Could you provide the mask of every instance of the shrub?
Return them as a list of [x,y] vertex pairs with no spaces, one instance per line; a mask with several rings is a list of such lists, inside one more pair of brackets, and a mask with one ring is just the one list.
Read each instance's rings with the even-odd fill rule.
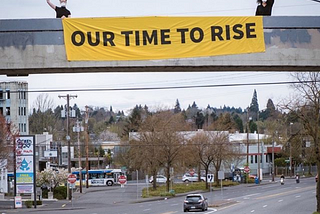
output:
[[48,198],[48,189],[44,189],[43,191],[42,189],[42,197],[44,198]]
[[33,201],[29,200],[30,201],[25,201],[25,204],[27,208],[31,208],[33,204]]
[[53,192],[54,198],[59,199],[59,200],[66,199],[67,197],[67,187],[65,186],[59,186],[55,188]]
[[[25,204],[27,208],[32,208],[30,207],[34,206],[34,201],[32,200],[27,200],[29,201],[25,201]],[[37,201],[36,202],[37,205],[42,205],[42,201],[39,200]]]

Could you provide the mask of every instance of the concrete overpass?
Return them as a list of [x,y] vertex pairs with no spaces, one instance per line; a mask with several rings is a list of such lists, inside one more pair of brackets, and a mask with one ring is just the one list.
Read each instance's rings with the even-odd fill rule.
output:
[[64,44],[62,24],[60,19],[35,19],[13,20],[0,20],[0,74],[12,76],[33,74],[56,73],[106,72],[179,72],[190,71],[194,72],[201,71],[320,71],[320,17],[264,17],[264,28],[266,48],[266,52],[262,53],[207,57],[163,60],[133,61],[74,61],[70,62],[66,60],[66,56]]

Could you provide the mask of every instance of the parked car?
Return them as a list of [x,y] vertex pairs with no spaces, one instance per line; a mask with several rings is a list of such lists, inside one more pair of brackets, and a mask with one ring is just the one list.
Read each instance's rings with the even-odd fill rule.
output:
[[249,174],[249,179],[255,179],[256,177],[256,175],[253,175]]
[[[195,173],[191,175],[192,174],[187,173],[183,175],[182,180],[184,182],[197,182],[198,180],[198,174]],[[204,181],[207,179],[203,176],[201,176],[201,181],[205,182]]]
[[[167,181],[167,177],[166,177],[162,175],[157,175],[156,180],[157,183],[166,183]],[[149,180],[149,183],[153,183],[153,179],[154,180],[152,175]]]
[[318,173],[315,178],[316,183],[318,180]]
[[208,205],[207,198],[206,198],[201,194],[188,194],[185,199],[183,205],[183,211],[186,212],[190,210],[197,209],[201,209],[202,211],[206,211],[208,209]]

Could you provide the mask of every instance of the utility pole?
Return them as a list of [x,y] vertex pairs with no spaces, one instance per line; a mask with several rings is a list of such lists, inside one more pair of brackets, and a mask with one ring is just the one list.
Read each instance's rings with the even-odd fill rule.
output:
[[247,109],[247,149],[246,160],[248,167],[249,165],[249,106]]
[[[65,98],[67,101],[66,118],[67,116],[67,134],[66,139],[68,143],[68,172],[70,175],[71,171],[71,151],[69,131],[69,120],[70,114],[69,116],[70,108],[69,104],[70,98],[77,98],[77,95],[70,95],[68,94],[63,96],[60,95],[57,97],[61,98]],[[71,199],[71,190],[70,188],[68,192],[69,197],[68,197],[70,201]]]
[[259,122],[258,124],[259,120],[259,112],[258,110],[257,117],[257,126],[258,142],[258,157],[257,155],[258,161],[258,167],[257,174],[259,185],[260,183],[260,178],[261,180],[260,175],[260,163],[261,159],[260,152],[260,148],[259,133]]
[[88,106],[85,106],[85,135],[86,151],[86,188],[89,188],[88,180],[89,178],[89,171],[88,173],[89,167],[89,162],[88,157],[89,153],[89,149],[88,145],[89,141],[88,136],[89,132],[88,127],[88,118],[89,120]]
[[291,143],[292,139],[292,127],[293,123],[290,123],[290,143],[289,141],[290,145],[290,161],[289,159],[290,164],[289,162],[290,166],[289,168],[290,170],[290,177],[294,176],[293,175],[292,171],[293,173],[292,166],[292,141]]
[[80,123],[78,119],[77,122],[77,126],[73,127],[73,131],[76,132],[77,132],[78,144],[78,157],[79,173],[80,189],[80,193],[82,193],[82,172],[81,159],[81,155],[80,138],[80,132],[83,131],[84,131],[84,127],[80,126]]

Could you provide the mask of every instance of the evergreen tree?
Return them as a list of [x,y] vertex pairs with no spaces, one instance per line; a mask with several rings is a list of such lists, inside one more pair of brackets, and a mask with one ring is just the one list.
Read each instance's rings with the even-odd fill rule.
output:
[[110,110],[108,111],[113,112],[113,110],[112,106],[110,106]]
[[249,109],[250,116],[252,116],[253,120],[257,120],[257,115],[259,111],[259,107],[258,102],[257,93],[255,89],[253,95],[253,96]]
[[260,113],[259,117],[263,120],[265,120],[269,118],[270,117],[275,116],[276,112],[275,106],[272,100],[270,99],[268,99],[267,104],[267,108],[263,111]]
[[196,119],[195,117],[195,121],[197,128],[198,129],[202,129],[203,125],[205,121],[205,118],[202,112],[197,112]]
[[195,102],[196,101],[194,101],[191,107],[194,108],[198,108]]
[[237,114],[236,113],[233,117],[233,119],[239,132],[242,133],[244,132],[243,122],[239,115]]
[[178,99],[177,98],[174,110],[175,115],[177,113],[179,113],[181,112],[181,109],[180,104]]

